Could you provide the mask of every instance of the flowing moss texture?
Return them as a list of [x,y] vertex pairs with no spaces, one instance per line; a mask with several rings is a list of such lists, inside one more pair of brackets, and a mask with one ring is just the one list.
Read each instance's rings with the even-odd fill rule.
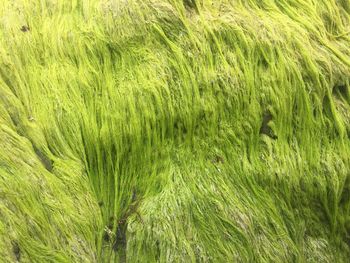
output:
[[350,0],[176,0],[2,0],[0,6],[0,262],[314,262],[348,262],[350,253]]

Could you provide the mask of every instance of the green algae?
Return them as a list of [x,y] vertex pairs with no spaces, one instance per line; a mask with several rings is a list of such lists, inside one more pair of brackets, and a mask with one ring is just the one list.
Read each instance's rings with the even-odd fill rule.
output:
[[0,8],[0,257],[3,262],[344,262],[350,257],[350,103],[350,5],[348,1],[325,0],[169,1],[25,0],[5,0]]

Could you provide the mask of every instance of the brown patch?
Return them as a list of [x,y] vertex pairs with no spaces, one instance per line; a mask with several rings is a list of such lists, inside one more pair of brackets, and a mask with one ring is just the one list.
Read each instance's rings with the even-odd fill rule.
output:
[[26,25],[23,25],[20,30],[23,32],[26,32],[30,31],[30,27]]

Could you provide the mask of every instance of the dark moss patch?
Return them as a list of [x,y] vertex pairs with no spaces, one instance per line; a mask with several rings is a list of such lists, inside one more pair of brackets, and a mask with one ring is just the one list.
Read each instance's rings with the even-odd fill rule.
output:
[[345,181],[341,196],[339,202],[340,205],[345,206],[349,203],[350,199],[350,176],[347,176],[346,181]]
[[215,155],[213,159],[212,157],[212,163],[217,164],[223,164],[224,162],[224,161],[223,157],[219,156],[220,155]]
[[112,239],[113,231],[112,233],[113,227],[113,223],[110,223],[110,225],[109,223],[107,227],[106,225],[103,235],[103,239],[105,242],[109,242],[113,240]]
[[46,169],[50,172],[53,170],[53,162],[39,149],[34,145],[33,146],[34,152],[35,152],[39,159]]
[[260,134],[264,134],[268,136],[273,139],[277,139],[277,136],[275,135],[273,130],[269,127],[269,123],[273,118],[272,114],[269,112],[265,112],[263,116],[263,118],[261,126],[259,133]]
[[124,220],[118,222],[118,226],[117,228],[115,241],[113,245],[113,249],[116,251],[121,250],[119,249],[124,249],[126,248],[126,244],[127,240],[126,237],[126,233],[127,225],[128,225],[126,220]]
[[20,261],[21,257],[21,250],[19,245],[17,241],[12,241],[12,250],[15,257],[18,262]]
[[27,32],[30,31],[30,27],[26,25],[24,25],[19,29],[23,32]]
[[343,96],[341,97],[347,98],[347,86],[344,84],[340,85],[335,85],[332,90],[333,94],[334,95]]
[[188,9],[193,9],[197,11],[198,11],[198,7],[196,1],[197,0],[183,0],[183,2],[184,6]]

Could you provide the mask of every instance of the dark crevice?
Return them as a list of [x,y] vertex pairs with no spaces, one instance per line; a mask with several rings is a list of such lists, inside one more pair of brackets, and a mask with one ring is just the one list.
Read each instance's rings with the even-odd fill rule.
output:
[[160,259],[161,250],[160,247],[160,243],[158,239],[155,243],[156,251],[156,259],[158,263]]
[[33,144],[33,147],[34,151],[38,157],[41,162],[48,171],[51,172],[53,169],[53,164],[52,160],[47,157],[44,153]]
[[120,253],[121,254],[126,251],[127,240],[126,236],[126,232],[128,225],[127,221],[125,219],[123,222],[119,221],[118,226],[116,231],[116,235],[115,240],[113,246],[113,250]]
[[26,32],[30,31],[30,27],[26,25],[23,25],[20,30],[23,32]]
[[17,241],[12,241],[12,250],[17,262],[19,262],[21,258],[21,251],[19,245]]
[[259,133],[260,134],[264,134],[268,136],[273,139],[277,139],[277,137],[274,133],[274,132],[269,125],[270,122],[273,118],[271,113],[269,112],[265,112],[263,116],[263,118],[261,126]]
[[224,162],[224,161],[223,157],[219,156],[220,155],[215,155],[211,160],[212,163],[215,164],[223,164]]
[[196,1],[197,0],[183,0],[183,3],[187,10],[188,9],[193,9],[197,11],[198,11],[198,7]]
[[20,121],[19,122],[19,118],[18,114],[16,114],[9,112],[9,115],[13,124],[13,125],[17,127],[18,126]]
[[344,83],[344,85],[336,85],[334,86],[332,91],[333,93],[333,95],[339,95],[345,98],[347,98],[347,87]]
[[344,184],[344,187],[343,187],[341,196],[339,201],[339,205],[343,206],[349,203],[350,197],[350,175],[348,175]]
[[121,204],[128,208],[122,213],[120,217],[117,218],[113,216],[109,216],[109,224],[105,228],[103,237],[104,241],[112,245],[113,251],[118,254],[119,258],[119,262],[126,262],[127,238],[128,220],[131,215],[136,215],[139,220],[143,223],[143,221],[140,215],[137,210],[141,200],[137,191],[135,189],[132,191],[131,202],[128,204]]

